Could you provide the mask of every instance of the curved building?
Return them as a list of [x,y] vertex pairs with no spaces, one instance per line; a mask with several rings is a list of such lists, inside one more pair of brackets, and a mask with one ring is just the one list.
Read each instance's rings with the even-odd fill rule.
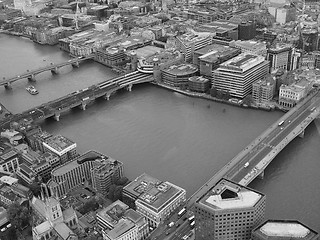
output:
[[176,65],[172,65],[168,67],[161,70],[162,80],[165,83],[172,86],[177,87],[187,86],[189,78],[193,76],[198,72],[198,68],[196,65],[183,63],[183,64]]

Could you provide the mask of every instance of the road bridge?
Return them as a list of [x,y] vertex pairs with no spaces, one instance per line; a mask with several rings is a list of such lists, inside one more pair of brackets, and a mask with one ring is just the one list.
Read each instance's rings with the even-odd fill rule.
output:
[[[283,148],[289,144],[294,139],[299,136],[303,138],[305,130],[314,120],[320,116],[320,89],[314,89],[303,101],[298,104],[267,129],[221,169],[191,196],[187,201],[185,207],[192,210],[194,203],[198,200],[223,178],[225,178],[246,186],[258,176],[263,177],[266,168]],[[177,237],[182,230],[178,227],[169,237],[169,239],[178,239]],[[189,225],[187,221],[182,224],[182,226]]]
[[55,63],[50,63],[50,65],[33,70],[28,70],[25,72],[13,77],[8,78],[4,77],[0,81],[0,86],[4,85],[6,89],[11,89],[12,87],[12,83],[26,78],[30,81],[36,81],[35,76],[43,72],[50,71],[53,73],[51,74],[56,74],[59,72],[59,68],[69,65],[73,66],[74,67],[79,67],[80,63],[87,60],[92,59],[93,59],[94,55],[89,55],[91,56],[73,58],[65,62],[54,64]]
[[142,73],[136,71],[131,73],[107,80],[98,84],[90,86],[90,87],[76,91],[67,95],[34,108],[28,110],[20,114],[17,114],[12,116],[1,123],[2,128],[8,128],[9,124],[14,121],[18,122],[24,118],[30,122],[38,123],[37,122],[50,117],[54,117],[55,120],[59,121],[61,114],[68,111],[73,108],[78,107],[85,110],[87,105],[91,102],[98,98],[102,97],[105,99],[109,100],[112,94],[113,94],[120,89],[126,89],[131,92],[133,85],[141,83],[149,82],[153,81],[153,75]]

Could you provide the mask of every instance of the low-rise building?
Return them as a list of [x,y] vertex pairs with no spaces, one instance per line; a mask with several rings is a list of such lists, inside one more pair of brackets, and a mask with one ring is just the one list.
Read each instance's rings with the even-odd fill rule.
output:
[[300,222],[296,220],[267,220],[252,231],[252,240],[279,240],[277,239],[286,240],[315,240],[319,239],[319,234],[315,231]]
[[206,92],[210,89],[211,81],[208,79],[202,76],[192,76],[194,77],[190,77],[188,81],[188,88],[192,91],[198,92],[202,92],[202,93]]
[[137,212],[145,216],[147,220],[150,227],[156,227],[162,222],[166,220],[170,215],[176,209],[185,202],[186,198],[186,191],[183,189],[171,183],[167,182],[163,182],[156,179],[146,174],[143,174],[137,178],[126,186],[125,186],[123,190],[123,194],[124,200],[128,202],[132,205],[132,200],[136,199],[135,201],[135,205]]
[[19,164],[19,157],[18,152],[13,149],[9,149],[11,150],[7,150],[7,151],[0,154],[0,170],[3,171],[13,173],[17,171]]
[[60,157],[60,163],[64,163],[73,159],[77,156],[77,153],[76,148],[77,144],[69,139],[61,135],[57,135],[46,139],[43,143],[44,150],[47,152],[48,151],[53,153]]
[[271,79],[263,78],[265,79],[260,79],[256,81],[252,84],[252,96],[253,100],[257,103],[266,103],[272,100],[273,96],[274,96],[276,84],[275,85],[275,80],[272,79],[273,81],[270,81]]
[[238,41],[234,41],[230,42],[229,46],[232,47],[240,49],[242,52],[243,53],[259,55],[266,56],[267,54],[267,45],[265,44],[267,43],[250,40],[245,41],[237,40]]
[[213,186],[202,196],[195,202],[195,233],[198,240],[217,239],[250,239],[251,235],[251,231],[261,223],[263,219],[265,211],[265,201],[266,197],[261,193],[249,188],[222,178],[218,183]]
[[280,87],[279,94],[279,104],[284,107],[289,108],[293,107],[300,101],[305,97],[307,96],[311,89],[313,84],[313,81],[309,81],[308,79],[304,78],[302,78],[289,85],[282,84]]
[[198,67],[195,65],[191,64],[181,63],[182,64],[172,65],[165,68],[161,69],[161,73],[162,81],[166,84],[176,87],[186,87],[188,83],[188,79],[193,76],[198,72]]

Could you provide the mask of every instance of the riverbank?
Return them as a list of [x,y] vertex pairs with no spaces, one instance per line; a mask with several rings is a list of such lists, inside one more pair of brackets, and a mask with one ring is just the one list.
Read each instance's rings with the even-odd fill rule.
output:
[[0,105],[0,121],[5,120],[8,116],[12,115],[12,114],[1,102]]
[[204,93],[190,92],[192,91],[186,90],[182,90],[178,88],[174,87],[165,84],[153,82],[151,83],[155,85],[175,92],[176,92],[192,97],[200,98],[213,101],[231,105],[244,108],[249,108],[261,110],[268,111],[278,110],[283,112],[286,111],[279,106],[280,105],[275,105],[275,107],[273,108],[260,105],[261,106],[255,105],[246,105],[241,103],[237,103],[226,100],[221,99],[213,97],[211,95]]

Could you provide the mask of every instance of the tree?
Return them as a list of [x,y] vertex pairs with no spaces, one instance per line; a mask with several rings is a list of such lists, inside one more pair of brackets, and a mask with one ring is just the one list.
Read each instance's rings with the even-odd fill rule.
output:
[[110,200],[115,201],[119,199],[122,200],[122,194],[123,186],[119,185],[118,186],[114,184],[110,186],[109,190],[108,197]]
[[34,182],[28,186],[33,194],[35,196],[39,196],[41,191],[41,187],[39,183],[38,182]]
[[223,91],[219,90],[217,90],[217,96],[216,97],[220,99],[224,98],[223,97]]
[[121,177],[121,178],[115,181],[116,186],[117,185],[121,185],[122,186],[126,185],[128,181],[129,181],[127,177]]
[[252,102],[252,96],[251,95],[247,95],[243,100],[243,105],[247,105],[250,106]]
[[210,90],[210,94],[212,97],[216,97],[217,95],[217,89],[214,87],[213,86]]
[[15,228],[11,227],[11,229],[10,227],[6,233],[6,239],[9,240],[14,240],[18,239],[17,233]]
[[114,193],[116,188],[116,186],[117,185],[113,184],[109,187],[108,198],[113,201],[114,197]]
[[22,206],[17,203],[14,203],[10,205],[7,210],[8,218],[8,219],[11,223],[16,229],[20,229],[25,226],[29,224],[30,217],[31,217],[30,213],[27,208]]
[[95,200],[97,199],[92,198],[92,199],[84,204],[79,210],[79,211],[81,214],[85,214],[91,211],[94,211],[99,208],[99,205],[97,201]]

